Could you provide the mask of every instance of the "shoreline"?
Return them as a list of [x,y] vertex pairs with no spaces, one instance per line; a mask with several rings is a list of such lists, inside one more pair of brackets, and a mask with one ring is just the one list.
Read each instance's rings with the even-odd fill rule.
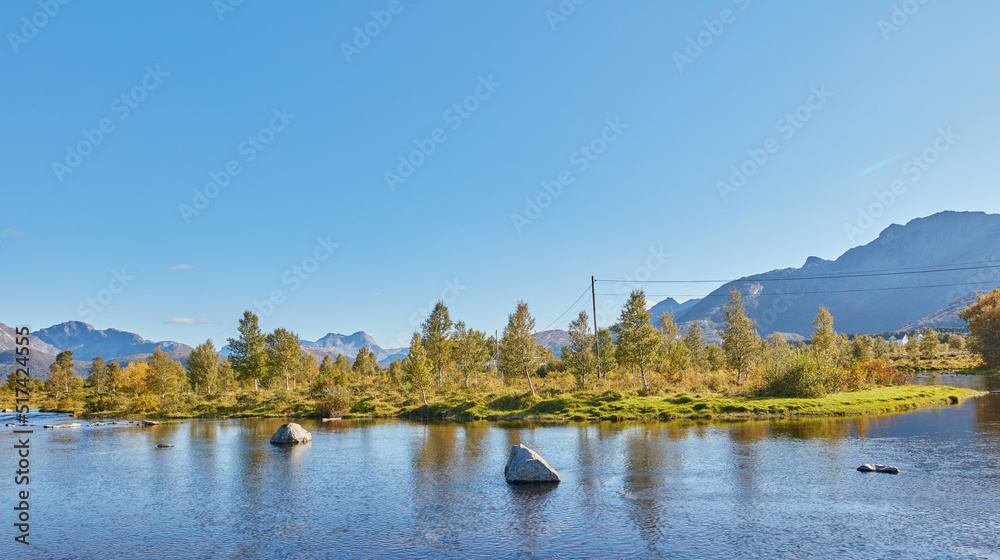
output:
[[[833,394],[815,398],[758,397],[716,395],[630,396],[610,391],[600,395],[575,395],[550,398],[533,397],[529,394],[497,399],[490,403],[472,400],[458,403],[439,402],[417,407],[404,407],[392,412],[368,413],[345,413],[338,416],[344,420],[361,419],[371,420],[390,419],[425,421],[430,420],[461,422],[482,420],[494,422],[515,421],[538,421],[563,423],[608,421],[657,422],[714,420],[738,422],[756,420],[864,416],[879,415],[911,411],[922,408],[957,405],[971,398],[984,395],[988,392],[937,385],[904,385]],[[109,411],[104,413],[76,415],[81,419],[146,419],[164,422],[195,419],[279,418],[321,418],[313,412],[286,413],[244,412],[233,414],[130,414],[119,411]]]

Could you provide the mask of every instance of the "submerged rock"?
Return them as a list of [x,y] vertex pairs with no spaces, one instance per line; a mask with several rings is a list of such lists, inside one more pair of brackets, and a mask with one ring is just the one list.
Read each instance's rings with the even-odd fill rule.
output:
[[89,424],[88,423],[88,427],[100,426],[104,426],[106,424],[103,422],[93,422]]
[[864,464],[856,469],[861,472],[874,472],[892,474],[899,474],[900,470],[895,466],[880,464]]
[[152,421],[144,420],[140,422],[141,427],[142,426],[156,426],[160,424],[158,421]]
[[505,477],[507,482],[512,484],[531,483],[559,483],[561,480],[558,473],[540,456],[535,452],[521,444],[512,447],[504,472]]
[[48,429],[71,428],[75,427],[79,427],[82,425],[78,423],[66,423],[68,424],[50,425],[44,425],[44,428]]
[[161,443],[157,445],[157,448],[170,448],[174,447],[173,445],[165,443]]
[[277,430],[270,440],[271,444],[290,444],[305,443],[311,441],[311,434],[297,423],[286,423]]

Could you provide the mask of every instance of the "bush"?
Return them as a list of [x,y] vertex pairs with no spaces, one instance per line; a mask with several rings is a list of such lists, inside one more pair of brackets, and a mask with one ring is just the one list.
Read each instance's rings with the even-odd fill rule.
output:
[[840,383],[841,372],[831,360],[823,356],[815,356],[807,352],[796,352],[769,365],[764,373],[759,394],[770,396],[802,398],[813,398],[823,396],[831,390],[836,390]]
[[866,362],[860,365],[861,370],[865,372],[867,382],[875,386],[886,385],[904,385],[907,381],[907,374],[898,370],[892,363],[886,360],[878,359]]
[[159,409],[159,399],[153,395],[143,395],[132,400],[129,406],[129,412],[138,414],[143,413],[157,412]]
[[337,386],[332,386],[321,393],[324,398],[316,402],[316,413],[322,417],[327,417],[340,416],[346,413],[351,409],[353,399],[351,393],[345,388]]

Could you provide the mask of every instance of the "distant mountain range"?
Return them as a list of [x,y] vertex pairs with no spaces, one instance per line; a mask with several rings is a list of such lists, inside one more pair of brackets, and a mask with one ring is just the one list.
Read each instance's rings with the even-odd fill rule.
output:
[[303,340],[299,342],[305,351],[315,355],[319,361],[325,355],[329,355],[335,359],[338,354],[342,354],[347,358],[353,360],[357,355],[361,348],[365,347],[374,354],[379,362],[387,364],[398,359],[404,358],[408,352],[408,348],[400,348],[384,349],[379,346],[372,337],[363,331],[358,331],[350,335],[345,335],[337,333],[330,333],[314,342]]
[[[956,314],[974,301],[976,292],[987,292],[1000,285],[1000,215],[980,212],[947,212],[912,220],[905,225],[890,224],[873,242],[849,250],[833,261],[810,256],[801,267],[776,270],[746,277],[725,284],[703,298],[685,302],[686,310],[679,314],[675,307],[675,321],[688,324],[696,320],[722,324],[722,310],[733,287],[740,291],[745,301],[748,316],[755,320],[759,332],[764,336],[774,332],[791,333],[809,338],[813,331],[812,321],[822,305],[833,315],[836,331],[850,333],[878,333],[919,327],[965,326]],[[653,309],[677,305],[669,299],[655,305]]]
[[[75,373],[85,378],[92,359],[99,355],[108,362],[115,361],[123,364],[148,358],[158,347],[172,358],[185,362],[193,347],[173,341],[157,342],[149,341],[134,333],[114,329],[100,330],[89,324],[77,321],[70,321],[32,332],[30,338],[31,376],[47,378],[48,369],[55,361],[56,355],[65,350],[73,351]],[[16,359],[14,329],[0,322],[0,371],[5,377],[13,368]]]
[[[813,330],[812,321],[822,305],[833,314],[836,331],[848,333],[878,333],[926,327],[965,326],[956,314],[975,300],[975,295],[1000,286],[1000,215],[977,212],[953,212],[947,211],[886,228],[875,241],[849,250],[833,261],[810,256],[801,267],[781,269],[749,276],[725,284],[703,298],[680,303],[670,297],[651,306],[652,323],[658,326],[661,313],[672,312],[684,331],[696,320],[702,323],[707,341],[719,339],[714,330],[723,324],[722,309],[734,287],[742,293],[748,313],[763,336],[780,331],[792,339],[810,338]],[[83,322],[72,321],[31,332],[32,376],[44,377],[59,351],[73,350],[77,374],[85,376],[91,360],[96,356],[121,363],[146,359],[158,348],[184,363],[193,347],[173,341],[152,342],[134,333],[112,329],[100,330]],[[406,356],[407,348],[382,349],[366,332],[359,331],[349,335],[330,333],[315,341],[301,340],[302,349],[318,357],[343,355],[352,361],[363,345],[373,352],[383,365]],[[0,375],[11,372],[16,356],[14,330],[0,322]],[[558,355],[569,340],[567,331],[558,329],[536,333],[536,342]]]

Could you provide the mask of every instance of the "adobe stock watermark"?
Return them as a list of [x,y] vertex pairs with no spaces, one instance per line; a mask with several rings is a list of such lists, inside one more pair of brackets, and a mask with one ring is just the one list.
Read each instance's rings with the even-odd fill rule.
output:
[[[701,21],[704,29],[693,35],[688,35],[683,53],[677,50],[672,54],[672,58],[679,73],[683,73],[685,67],[690,65],[704,54],[705,50],[709,48],[718,38],[722,36],[728,26],[736,22],[737,12],[727,8],[720,12],[718,18]],[[750,5],[750,0],[731,0],[733,4],[736,4],[740,11],[745,11]]]
[[61,11],[61,7],[67,5],[71,0],[40,0],[36,3],[40,9],[29,16],[22,17],[21,20],[22,25],[19,29],[20,33],[8,32],[7,37],[14,53],[18,54],[22,46],[26,45],[29,41],[37,36],[41,29],[47,26]]
[[[654,273],[664,267],[668,259],[673,255],[666,252],[663,245],[656,247],[650,246],[647,250],[648,255],[644,259],[642,264],[638,266],[631,272],[623,275],[622,280],[614,283],[614,293],[623,296],[629,295],[632,290],[641,288],[641,283],[651,279]],[[611,324],[616,321],[620,313],[620,307],[613,298],[603,297],[597,300],[596,316],[599,324]]]
[[[52,169],[58,181],[63,182],[65,175],[71,173],[104,142],[107,137],[116,130],[116,124],[109,116],[100,120],[95,128],[82,130],[82,139],[75,144],[66,146],[66,154],[62,161],[54,160],[51,164]],[[157,88],[170,73],[163,71],[158,64],[155,68],[147,65],[146,73],[137,85],[115,99],[110,106],[110,112],[117,116],[119,122],[126,120],[141,103],[146,100],[150,93]]]
[[929,0],[905,0],[898,4],[893,4],[892,11],[888,20],[884,19],[879,19],[877,25],[883,37],[884,41],[890,41],[891,34],[899,32],[901,28],[909,22],[911,17],[915,15]]
[[423,322],[430,314],[437,302],[440,301],[446,304],[450,304],[457,300],[469,287],[460,283],[456,276],[453,280],[444,279],[444,287],[441,291],[438,297],[429,301],[425,306],[418,307],[408,318],[408,322],[412,329],[408,331],[400,331],[396,336],[393,347],[400,348],[407,347],[411,339],[412,334]]
[[[416,148],[407,154],[398,156],[398,165],[395,172],[388,170],[384,172],[385,181],[390,191],[395,192],[396,186],[403,183],[415,173],[416,169],[422,166],[436,151],[439,146],[447,141],[448,137],[444,128],[437,127],[433,129],[427,137],[414,139],[414,144]],[[445,124],[449,124],[451,130],[458,130],[480,107],[481,103],[489,99],[503,83],[494,80],[492,73],[485,76],[479,75],[478,82],[472,93],[460,101],[453,104],[442,112],[442,119]]]
[[761,296],[766,297],[770,297],[772,300],[770,307],[761,313],[761,324],[768,327],[772,327],[779,317],[792,308],[796,302],[805,296],[801,293],[778,292],[774,294],[763,294],[763,286],[760,286]]
[[111,305],[117,295],[121,293],[137,278],[127,272],[125,266],[118,270],[110,270],[111,277],[104,288],[100,289],[93,297],[88,297],[78,305],[76,309],[77,315],[85,321],[93,321],[97,314]]
[[562,170],[556,174],[555,179],[541,182],[542,190],[534,197],[526,197],[523,213],[512,213],[509,218],[518,234],[523,233],[524,228],[536,221],[549,206],[563,193],[564,189],[573,183],[576,179],[573,169],[578,173],[583,173],[607,150],[609,146],[619,140],[628,125],[621,122],[620,116],[613,119],[607,117],[604,121],[605,125],[599,134],[585,144],[581,145],[569,155],[569,161],[570,167]]
[[295,292],[319,269],[321,264],[330,259],[336,249],[341,245],[333,241],[329,235],[325,238],[318,237],[315,246],[310,254],[292,265],[283,272],[280,277],[282,285],[287,287],[272,289],[263,300],[254,300],[253,305],[262,317],[269,317],[274,313],[276,308],[287,301],[287,295]]
[[576,13],[577,8],[585,3],[587,0],[561,0],[555,8],[546,10],[544,15],[552,30],[556,32],[558,24],[566,22],[570,16]]
[[[902,179],[895,179],[889,185],[888,190],[877,190],[873,192],[874,201],[864,208],[857,207],[858,214],[854,222],[844,222],[843,230],[849,241],[853,243],[857,237],[870,229],[875,224],[876,220],[885,214],[887,210],[893,206],[897,200],[907,192],[907,183]],[[930,146],[906,160],[901,169],[901,173],[908,179],[910,184],[918,182],[940,159],[943,154],[949,151],[961,136],[953,132],[951,126],[938,128],[937,135]]]
[[[717,181],[716,188],[723,202],[727,202],[730,195],[746,185],[749,179],[758,173],[768,162],[771,156],[777,153],[782,146],[777,137],[772,136],[764,140],[759,147],[746,149],[747,158],[740,163],[729,168],[731,172],[728,181]],[[784,141],[790,140],[813,116],[823,108],[834,93],[826,89],[825,85],[811,87],[806,102],[791,112],[787,113],[775,123],[775,130]]]
[[[197,216],[209,206],[210,202],[229,186],[235,176],[239,175],[244,169],[239,160],[231,159],[218,171],[210,171],[208,175],[210,180],[201,187],[192,189],[193,194],[190,204],[178,204],[178,210],[185,224],[190,224],[192,217]],[[237,153],[242,156],[242,163],[248,164],[254,161],[274,140],[278,134],[284,131],[296,115],[288,112],[287,105],[280,110],[276,108],[272,110],[272,115],[267,124],[238,144],[236,148]]]
[[212,5],[220,21],[224,21],[225,17],[243,3],[243,0],[213,0]]
[[363,25],[354,27],[355,33],[350,43],[342,41],[339,46],[344,57],[349,65],[352,61],[352,57],[361,54],[364,49],[390,25],[396,15],[402,13],[405,8],[401,0],[389,0],[384,9],[370,11],[371,19]]

